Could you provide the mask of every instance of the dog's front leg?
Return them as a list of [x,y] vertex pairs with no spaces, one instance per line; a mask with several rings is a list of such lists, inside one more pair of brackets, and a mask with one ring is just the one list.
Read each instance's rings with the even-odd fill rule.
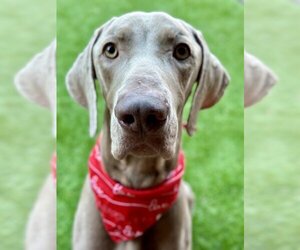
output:
[[51,175],[49,175],[46,180],[32,211],[28,223],[26,233],[26,250],[41,250],[39,249],[48,250],[52,250],[56,249],[56,244],[55,246],[56,238],[56,225],[55,221],[56,215],[56,194],[53,179]]
[[80,199],[75,218],[73,229],[73,250],[114,250],[114,243],[110,239],[105,230],[102,224],[100,215],[95,203],[94,197],[92,192],[88,178],[87,178],[84,185]]
[[160,249],[169,250],[192,250],[191,243],[192,227],[191,221],[192,219],[191,214],[191,210],[189,204],[189,198],[187,195],[185,185],[183,182],[181,186],[177,201],[175,203],[171,209],[158,221],[156,225],[147,232],[144,237],[143,244],[143,250],[162,250]]

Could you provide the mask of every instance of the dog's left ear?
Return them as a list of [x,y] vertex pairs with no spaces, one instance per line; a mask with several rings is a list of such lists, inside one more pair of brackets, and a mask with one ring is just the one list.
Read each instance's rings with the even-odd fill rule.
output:
[[31,59],[27,65],[17,73],[15,77],[14,82],[18,91],[25,97],[29,100],[41,106],[48,108],[52,111],[53,129],[53,135],[56,136],[56,60],[55,56],[56,52],[56,41],[53,41],[48,47]]
[[193,95],[192,101],[192,105],[190,111],[186,128],[187,131],[190,136],[196,131],[197,119],[198,114],[201,109],[209,108],[216,104],[220,99],[223,95],[224,91],[228,84],[230,79],[228,74],[226,70],[221,63],[210,51],[201,33],[198,31],[193,30],[193,35],[201,49],[201,64],[200,66],[196,84],[196,89]]

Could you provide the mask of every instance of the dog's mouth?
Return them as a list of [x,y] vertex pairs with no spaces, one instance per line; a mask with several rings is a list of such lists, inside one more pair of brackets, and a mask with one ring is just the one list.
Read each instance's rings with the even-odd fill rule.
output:
[[158,157],[160,156],[164,158],[170,158],[172,153],[169,148],[167,143],[171,140],[175,141],[174,138],[169,138],[162,130],[162,132],[158,134],[153,135],[155,134],[144,135],[143,137],[131,135],[124,136],[127,137],[127,142],[131,142],[125,146],[127,149],[127,154],[133,155],[137,157]]
[[111,131],[112,133],[112,153],[114,157],[119,160],[123,159],[128,155],[132,155],[136,157],[161,157],[165,159],[171,159],[175,153],[175,147],[177,135],[177,125],[176,127],[166,124],[163,129],[154,133],[138,134],[140,133],[132,133],[125,130],[119,124],[115,124],[115,129]]
[[142,143],[138,143],[132,147],[132,149],[130,151],[131,154],[138,157],[153,157],[159,155],[159,150],[154,146],[148,143],[144,142]]

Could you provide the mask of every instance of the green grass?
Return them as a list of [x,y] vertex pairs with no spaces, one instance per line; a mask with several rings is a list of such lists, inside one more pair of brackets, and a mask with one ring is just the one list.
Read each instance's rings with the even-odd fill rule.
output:
[[299,197],[300,183],[299,161],[300,135],[300,101],[299,83],[300,73],[299,68],[300,34],[299,29],[300,7],[287,0],[262,1],[252,0],[245,5],[245,49],[260,58],[274,70],[279,78],[279,84],[274,87],[269,95],[259,104],[245,111],[245,249],[265,250],[288,249],[299,249],[300,243],[300,215],[299,211],[300,203]]
[[51,0],[44,1],[34,0],[3,0],[1,4],[0,17],[1,21],[0,36],[0,129],[0,226],[0,249],[11,250],[23,249],[25,226],[31,209],[41,186],[49,170],[49,162],[53,149],[53,140],[51,136],[51,117],[50,112],[27,101],[17,92],[13,84],[13,79],[16,72],[25,65],[34,54],[40,51],[49,44],[55,35],[55,3]]
[[[199,132],[191,139],[185,134],[183,140],[183,145],[187,158],[187,167],[185,178],[191,185],[196,195],[196,207],[193,222],[193,249],[243,249],[243,243],[243,136],[243,7],[234,0],[201,0],[180,0],[163,2],[159,0],[145,1],[130,0],[122,1],[115,0],[83,1],[77,4],[70,0],[58,1],[58,63],[58,157],[59,161],[58,178],[58,249],[70,250],[72,225],[76,208],[84,179],[87,172],[87,159],[94,140],[88,137],[88,115],[86,111],[73,102],[67,93],[64,84],[64,76],[77,56],[83,49],[88,42],[94,30],[108,19],[135,10],[152,11],[157,10],[167,12],[172,15],[185,20],[203,32],[210,48],[225,65],[231,76],[231,84],[221,102],[211,110],[201,113],[199,121]],[[103,109],[103,101],[99,103],[100,117]]]

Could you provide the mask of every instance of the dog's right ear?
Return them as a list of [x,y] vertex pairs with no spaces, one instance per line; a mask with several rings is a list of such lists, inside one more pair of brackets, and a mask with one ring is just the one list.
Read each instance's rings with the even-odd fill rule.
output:
[[244,106],[247,107],[251,106],[258,102],[265,96],[266,96],[270,89],[276,84],[277,80],[276,76],[268,67],[255,57],[246,52],[245,51],[244,58],[244,79],[245,83],[244,90]]
[[97,128],[97,99],[95,85],[95,77],[93,61],[92,57],[93,49],[94,45],[98,39],[102,31],[102,27],[95,31],[93,35],[88,44],[84,50],[78,57],[72,66],[67,75],[66,79],[66,83],[69,94],[81,105],[89,110],[89,130],[90,136],[94,136],[96,132]]
[[31,59],[27,65],[17,73],[15,77],[14,82],[18,91],[26,98],[31,101],[41,106],[48,108],[52,111],[53,128],[52,128],[54,137],[56,134],[56,41],[53,41],[48,47]]

